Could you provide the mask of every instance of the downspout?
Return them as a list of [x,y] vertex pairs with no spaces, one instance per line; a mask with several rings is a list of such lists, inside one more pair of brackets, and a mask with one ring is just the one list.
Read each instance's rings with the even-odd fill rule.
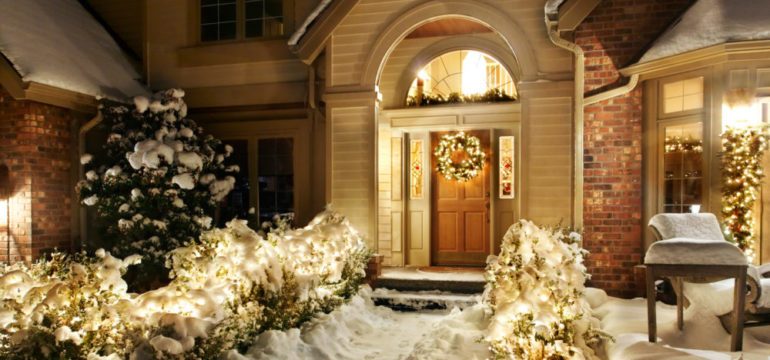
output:
[[[86,123],[81,126],[79,130],[78,141],[78,159],[85,154],[85,140],[87,133],[101,122],[103,118],[100,110],[96,115]],[[87,238],[88,233],[87,228],[87,212],[86,207],[80,206],[79,218],[80,232],[81,244],[86,244],[88,239]],[[84,174],[84,165],[79,163],[79,180],[83,180]]]
[[574,54],[574,67],[575,71],[574,82],[574,102],[573,106],[574,120],[574,126],[573,130],[574,134],[573,145],[574,156],[573,191],[573,216],[572,223],[575,228],[582,228],[583,224],[583,182],[584,126],[583,100],[584,94],[584,54],[582,49],[574,43],[566,40],[560,37],[558,30],[557,13],[548,13],[548,4],[546,4],[545,13],[545,22],[549,38],[554,45],[567,50]]
[[549,38],[554,45],[574,53],[575,82],[574,105],[574,159],[573,222],[574,226],[580,228],[583,224],[583,186],[584,182],[583,175],[584,165],[583,161],[584,147],[584,108],[589,105],[628,93],[638,85],[639,75],[634,73],[626,84],[588,97],[584,97],[585,88],[584,81],[585,73],[584,52],[578,45],[561,37],[558,28],[558,12],[549,12],[549,5],[547,2],[545,10],[545,22]]

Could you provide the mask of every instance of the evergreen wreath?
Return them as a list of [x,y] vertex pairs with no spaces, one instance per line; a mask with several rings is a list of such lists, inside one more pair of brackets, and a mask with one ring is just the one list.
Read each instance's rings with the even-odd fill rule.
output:
[[[472,179],[477,176],[484,166],[486,155],[481,148],[480,141],[477,137],[461,132],[443,135],[438,144],[434,150],[434,155],[438,158],[437,171],[441,174],[448,180],[453,180],[464,182]],[[463,151],[467,154],[467,158],[458,163],[453,161],[451,155],[458,151]]]

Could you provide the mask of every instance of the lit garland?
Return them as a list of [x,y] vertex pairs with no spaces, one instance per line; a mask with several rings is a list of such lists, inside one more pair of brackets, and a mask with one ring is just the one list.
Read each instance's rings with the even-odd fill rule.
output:
[[703,151],[703,145],[702,140],[698,139],[694,139],[690,137],[684,138],[677,136],[672,137],[666,137],[665,142],[665,153],[678,152],[692,152],[699,153]]
[[[477,137],[465,134],[464,131],[452,134],[447,134],[442,136],[438,144],[434,150],[434,155],[438,158],[437,171],[441,174],[448,180],[456,180],[462,182],[472,179],[477,176],[484,166],[486,155],[481,148],[480,141]],[[456,151],[464,151],[468,158],[463,160],[458,163],[454,162],[451,157]]]
[[764,176],[761,163],[762,156],[767,147],[767,136],[763,130],[751,129],[740,129],[728,128],[722,135],[723,152],[722,157],[722,215],[724,220],[725,234],[728,239],[732,239],[743,250],[749,259],[753,261],[754,253],[753,207],[757,197],[757,192]]
[[489,343],[495,359],[514,359],[531,360],[554,359],[599,359],[592,347],[611,337],[603,333],[592,323],[590,306],[583,295],[584,284],[588,277],[583,261],[588,252],[580,247],[581,235],[563,228],[544,228],[526,220],[521,220],[510,228],[504,236],[499,256],[488,261],[486,272],[485,303],[489,304],[493,312],[485,339]]

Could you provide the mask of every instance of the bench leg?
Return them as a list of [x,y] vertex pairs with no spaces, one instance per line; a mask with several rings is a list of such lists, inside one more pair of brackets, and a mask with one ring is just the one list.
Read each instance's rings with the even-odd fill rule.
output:
[[742,351],[744,319],[746,291],[746,268],[742,268],[736,276],[735,278],[734,295],[733,324],[733,330],[731,338],[731,352]]
[[656,311],[655,304],[656,300],[655,277],[653,266],[647,265],[646,268],[646,289],[647,303],[648,325],[648,330],[649,342],[655,343],[657,338],[656,331]]
[[683,330],[683,301],[684,297],[683,288],[683,278],[677,278],[677,285],[676,285],[678,289],[677,294],[677,324],[679,331]]

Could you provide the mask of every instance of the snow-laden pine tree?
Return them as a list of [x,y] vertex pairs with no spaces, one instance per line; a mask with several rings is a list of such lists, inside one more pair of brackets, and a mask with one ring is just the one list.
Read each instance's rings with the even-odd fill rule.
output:
[[166,254],[175,248],[197,242],[202,231],[211,228],[217,203],[225,197],[233,187],[235,180],[230,174],[239,171],[237,165],[227,165],[225,161],[233,149],[210,135],[204,135],[201,128],[192,120],[187,118],[187,107],[183,100],[184,91],[175,89],[157,93],[152,99],[135,97],[133,106],[103,100],[100,109],[103,121],[110,131],[102,152],[96,156],[86,154],[80,160],[85,166],[85,179],[77,185],[82,203],[95,208],[101,237],[100,244],[86,244],[92,248],[105,247],[121,258],[135,253],[142,255],[142,263],[128,276],[133,289],[145,289],[154,283],[165,281],[167,272],[165,268]]

